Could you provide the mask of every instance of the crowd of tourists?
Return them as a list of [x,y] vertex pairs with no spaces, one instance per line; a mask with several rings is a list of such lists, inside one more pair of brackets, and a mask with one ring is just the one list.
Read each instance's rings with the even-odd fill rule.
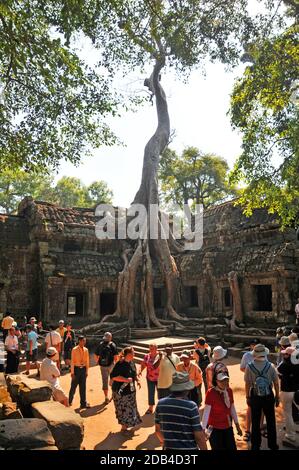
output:
[[[172,344],[166,344],[161,352],[155,343],[151,343],[138,371],[134,358],[134,347],[127,347],[119,352],[110,332],[106,333],[95,350],[94,359],[100,368],[105,404],[113,401],[116,415],[122,433],[128,433],[142,422],[138,407],[136,390],[141,387],[140,377],[146,369],[148,408],[145,414],[154,415],[156,433],[164,450],[206,450],[208,440],[212,450],[237,450],[234,429],[250,445],[252,450],[260,450],[263,436],[267,437],[269,450],[278,450],[275,409],[281,402],[284,420],[284,445],[297,448],[296,435],[299,431],[299,329],[297,325],[290,332],[285,328],[277,328],[275,349],[277,354],[276,365],[269,361],[269,349],[257,339],[253,339],[241,360],[240,369],[244,374],[244,397],[247,407],[244,436],[241,429],[230,382],[230,367],[226,364],[227,350],[219,345],[212,349],[202,336],[196,340],[192,351],[185,350],[178,357]],[[90,354],[86,346],[86,339],[83,335],[76,338],[72,325],[61,320],[57,326],[51,325],[45,336],[46,356],[40,364],[38,360],[38,346],[41,333],[45,334],[42,324],[33,317],[22,327],[18,327],[12,316],[8,315],[2,321],[3,338],[7,353],[6,374],[18,373],[20,356],[25,348],[26,369],[24,373],[28,375],[31,367],[36,367],[39,378],[48,381],[53,390],[53,399],[71,407],[78,385],[80,398],[80,408],[90,408],[86,395],[86,384],[90,363]],[[59,381],[62,371],[71,372],[71,385],[68,395],[63,389]],[[156,393],[159,400],[156,406]]]

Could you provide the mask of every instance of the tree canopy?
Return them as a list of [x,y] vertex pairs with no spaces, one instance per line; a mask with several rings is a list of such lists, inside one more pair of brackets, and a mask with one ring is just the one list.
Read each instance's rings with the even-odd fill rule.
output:
[[202,204],[205,209],[213,204],[221,202],[225,200],[234,193],[228,184],[228,165],[225,159],[216,155],[210,154],[204,154],[194,147],[188,147],[183,150],[181,157],[176,152],[167,148],[163,153],[160,160],[159,179],[161,183],[161,188],[162,198],[165,203],[173,202],[180,205],[187,204],[190,199],[197,204]]
[[298,21],[299,7],[298,2],[291,1],[286,3],[292,8],[288,11],[293,21],[281,33],[262,41],[253,42],[248,48],[247,59],[251,62],[246,68],[243,76],[235,84],[231,100],[231,117],[233,125],[241,131],[243,136],[243,150],[231,176],[231,181],[245,183],[245,188],[242,192],[239,202],[244,205],[247,215],[251,214],[253,209],[259,207],[266,207],[269,211],[278,213],[281,218],[283,225],[299,224],[299,183],[298,179],[299,167],[299,85],[298,77],[299,63],[299,28]]
[[16,212],[19,204],[25,196],[31,196],[35,199],[57,204],[61,207],[94,207],[101,203],[111,204],[112,200],[113,194],[105,182],[100,180],[94,182],[88,186],[84,185],[80,179],[73,177],[61,177],[55,185],[54,180],[54,175],[43,172],[42,171],[31,174],[22,170],[4,170],[0,175],[0,211],[10,214]]

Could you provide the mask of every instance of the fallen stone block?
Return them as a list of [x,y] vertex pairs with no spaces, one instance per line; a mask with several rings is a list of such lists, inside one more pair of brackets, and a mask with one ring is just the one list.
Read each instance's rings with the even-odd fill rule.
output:
[[0,403],[2,403],[11,402],[12,400],[7,387],[6,385],[0,385]]
[[30,378],[18,375],[16,376],[6,376],[8,390],[11,395],[12,399],[17,402],[20,406],[24,406],[29,405],[36,402],[49,401],[52,395],[52,391],[51,387],[47,381],[41,381],[34,378]]
[[31,406],[33,415],[34,417],[44,419],[46,422],[55,440],[55,443],[59,450],[68,449],[79,449],[84,437],[84,430],[83,419],[70,408],[66,407],[60,403],[55,401],[43,401],[45,402],[35,403]]
[[6,449],[29,449],[27,450],[52,446],[55,446],[55,441],[45,421],[41,419],[31,418],[27,419],[25,418],[21,420],[8,419],[0,421],[0,447],[4,447]]
[[2,410],[2,414],[3,418],[1,419],[21,419],[24,417],[19,409],[17,409],[17,404],[12,402],[6,402],[8,403],[3,403]]

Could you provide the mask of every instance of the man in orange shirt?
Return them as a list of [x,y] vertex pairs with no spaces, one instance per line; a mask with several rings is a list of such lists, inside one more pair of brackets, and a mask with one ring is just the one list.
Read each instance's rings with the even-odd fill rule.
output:
[[83,336],[79,336],[78,341],[78,345],[73,348],[71,358],[71,378],[72,376],[71,386],[69,394],[69,405],[72,405],[73,398],[76,391],[78,385],[79,385],[80,401],[80,408],[90,408],[90,405],[86,401],[86,380],[88,375],[89,363],[89,351],[85,346],[86,342],[86,338]]

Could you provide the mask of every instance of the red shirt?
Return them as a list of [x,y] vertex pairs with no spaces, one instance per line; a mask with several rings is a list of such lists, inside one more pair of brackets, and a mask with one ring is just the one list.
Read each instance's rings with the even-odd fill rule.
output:
[[156,370],[153,366],[154,363],[156,359],[156,355],[155,357],[153,357],[149,354],[147,354],[144,356],[143,363],[141,363],[147,367],[147,379],[152,382],[156,382],[158,381],[159,373],[159,367],[156,368]]
[[[221,394],[213,388],[212,388],[207,391],[205,401],[205,405],[211,406],[210,414],[209,416],[208,425],[212,426],[216,429],[226,429],[232,426],[231,409],[226,406],[224,402],[223,394]],[[233,393],[231,388],[227,388],[230,400],[231,406],[233,403]]]

